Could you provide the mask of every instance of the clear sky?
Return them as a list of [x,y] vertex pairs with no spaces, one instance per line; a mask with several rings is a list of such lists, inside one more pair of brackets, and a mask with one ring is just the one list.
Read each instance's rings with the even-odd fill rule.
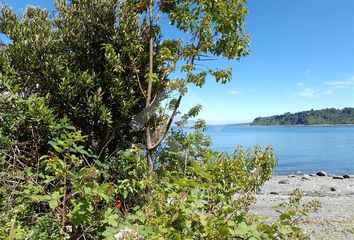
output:
[[[248,0],[249,15],[247,19],[247,32],[252,36],[251,55],[238,62],[218,61],[211,63],[215,66],[221,67],[233,66],[233,81],[225,85],[216,84],[210,78],[202,89],[192,87],[182,103],[182,111],[199,103],[204,106],[200,117],[211,123],[229,123],[248,122],[259,116],[265,116],[312,109],[320,109],[330,107],[340,108],[347,107],[354,107],[354,0]],[[53,9],[52,0],[5,0],[15,11],[20,12],[29,4]]]

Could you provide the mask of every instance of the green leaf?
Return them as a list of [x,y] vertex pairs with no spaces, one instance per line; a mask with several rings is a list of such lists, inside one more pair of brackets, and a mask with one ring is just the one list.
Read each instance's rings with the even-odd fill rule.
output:
[[117,232],[118,232],[117,229],[109,226],[108,227],[107,226],[102,234],[105,238],[103,239],[108,240],[115,240],[115,237],[114,237]]
[[118,222],[119,218],[118,214],[114,213],[114,210],[112,208],[108,208],[105,212],[104,214],[104,218],[103,222],[108,224],[108,225],[112,227],[116,227],[118,226]]
[[60,198],[64,195],[60,194],[60,192],[58,191],[56,191],[52,193],[50,197],[51,197],[48,203],[49,203],[50,208],[55,209],[59,204],[59,202]]
[[289,227],[287,226],[280,226],[278,231],[284,236],[286,236],[294,231]]
[[134,221],[138,220],[140,223],[144,223],[146,221],[146,217],[145,217],[143,212],[139,210],[140,211],[138,211],[133,214],[129,216],[128,217],[129,220]]
[[291,215],[287,212],[283,213],[279,216],[279,219],[283,221],[286,220],[291,220]]
[[50,144],[54,149],[57,153],[60,153],[64,150],[62,148],[58,146],[56,142],[52,141],[49,141],[48,144]]

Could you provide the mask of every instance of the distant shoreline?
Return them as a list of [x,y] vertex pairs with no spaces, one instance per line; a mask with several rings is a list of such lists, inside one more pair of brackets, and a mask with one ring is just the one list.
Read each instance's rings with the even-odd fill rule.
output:
[[288,125],[257,125],[253,125],[251,124],[248,126],[253,127],[258,127],[262,126],[267,127],[314,127],[333,126],[354,126],[354,124],[304,124]]
[[[321,172],[323,171],[321,170],[307,171],[303,172],[299,171],[278,172],[277,172],[273,170],[273,176],[282,177],[284,177],[294,175],[300,176],[305,175],[316,175],[316,173]],[[354,172],[353,170],[349,170],[347,171],[343,171],[335,172],[337,171],[330,172],[329,171],[328,176],[332,177],[334,176],[338,176],[349,175],[353,176],[354,179]]]
[[306,124],[288,125],[253,125],[250,123],[239,123],[235,124],[207,124],[207,126],[241,126],[258,127],[317,127],[330,126],[354,126],[354,124],[311,124]]
[[325,125],[350,124],[354,124],[354,108],[350,107],[347,107],[342,109],[328,108],[320,110],[314,110],[304,111],[293,113],[288,112],[280,115],[276,115],[265,117],[258,117],[254,119],[251,125]]

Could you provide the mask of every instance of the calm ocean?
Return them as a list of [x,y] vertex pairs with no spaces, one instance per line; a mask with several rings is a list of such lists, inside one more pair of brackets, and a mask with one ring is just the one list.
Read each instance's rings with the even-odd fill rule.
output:
[[328,173],[341,174],[345,173],[354,174],[354,126],[266,126],[226,125],[220,125],[216,126],[210,126],[205,134],[210,136],[213,142],[213,150],[231,152],[239,145],[246,147],[250,147],[257,144],[263,147],[271,144],[274,148],[278,162],[274,173],[281,174],[286,174],[296,171],[300,171],[304,173],[314,173],[320,170],[326,171]]

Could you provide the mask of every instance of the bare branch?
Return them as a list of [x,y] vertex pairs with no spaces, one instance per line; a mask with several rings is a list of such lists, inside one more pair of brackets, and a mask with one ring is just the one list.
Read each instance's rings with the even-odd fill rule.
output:
[[130,59],[132,63],[133,67],[133,69],[136,75],[139,88],[145,99],[146,97],[147,99],[147,97],[143,88],[140,80],[139,73],[140,72],[136,65],[135,66],[135,62],[134,60],[130,55]]
[[169,118],[169,119],[165,128],[162,135],[161,136],[158,141],[151,146],[150,147],[150,151],[155,150],[161,143],[166,136],[172,124],[174,118],[176,114],[180,104],[182,97],[182,95],[180,95],[174,108],[173,112]]

